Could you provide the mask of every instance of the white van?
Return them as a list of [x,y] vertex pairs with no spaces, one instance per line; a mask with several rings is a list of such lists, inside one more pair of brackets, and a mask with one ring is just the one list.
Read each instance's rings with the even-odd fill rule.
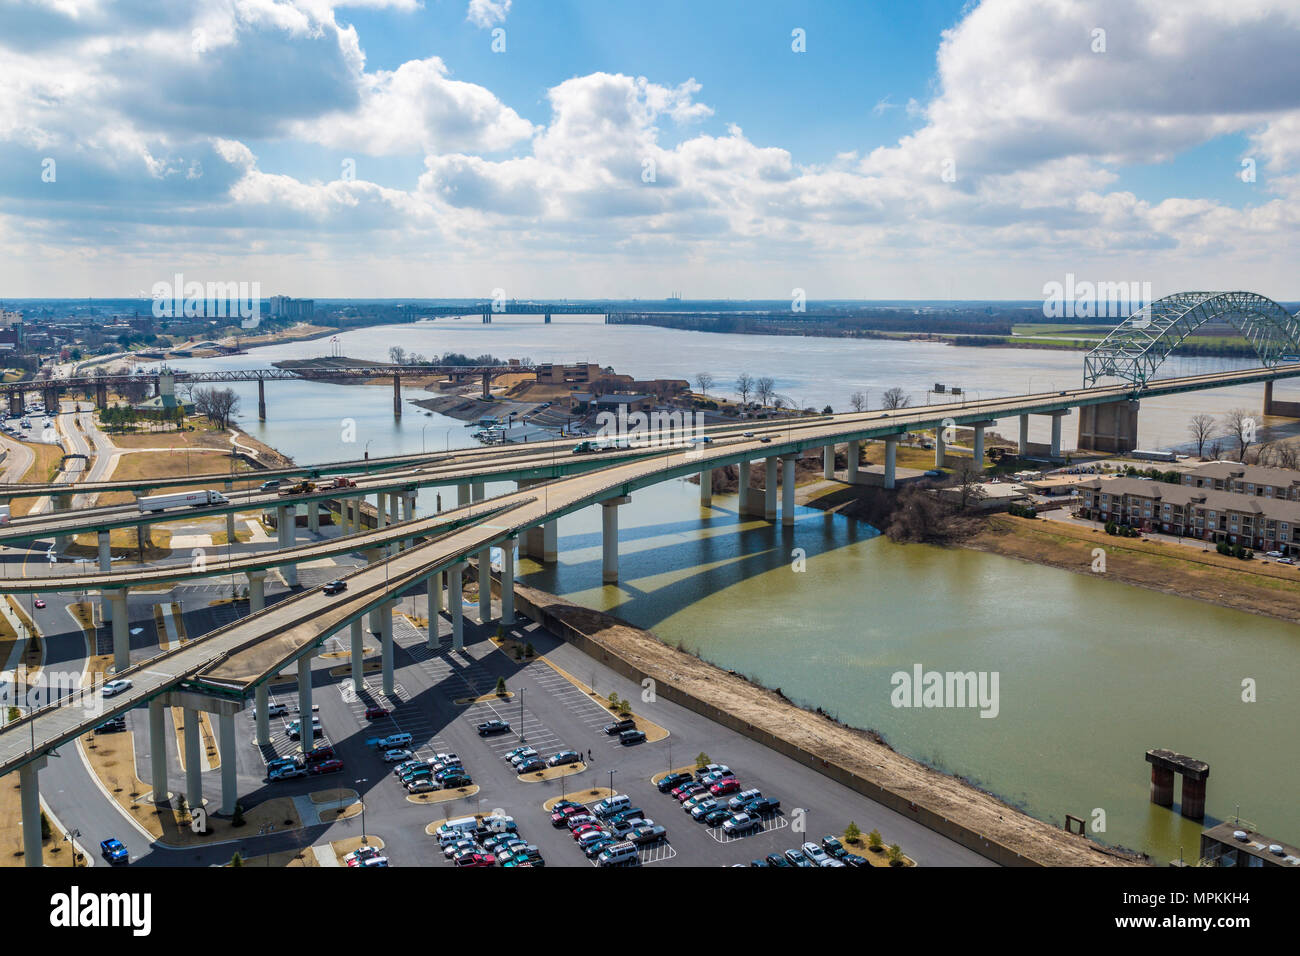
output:
[[479,827],[475,817],[470,816],[449,820],[437,829],[437,837],[441,845],[445,845],[449,842],[459,839],[466,834],[474,832]]
[[382,739],[377,746],[380,749],[391,749],[405,747],[411,744],[413,739],[411,734],[406,732],[399,732]]
[[597,817],[604,818],[631,808],[631,800],[628,795],[618,794],[600,800],[594,807],[593,811]]
[[608,866],[629,865],[637,860],[636,846],[630,842],[621,842],[613,845],[599,854],[596,861],[598,866],[603,867]]

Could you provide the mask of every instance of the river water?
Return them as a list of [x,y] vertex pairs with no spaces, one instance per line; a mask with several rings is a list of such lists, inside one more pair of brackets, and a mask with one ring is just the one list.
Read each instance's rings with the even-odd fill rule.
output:
[[[1148,802],[1147,748],[1168,747],[1210,762],[1206,825],[1237,816],[1288,842],[1297,842],[1300,775],[1295,729],[1300,723],[1300,636],[1292,625],[1111,582],[961,549],[895,545],[862,524],[802,508],[793,530],[735,516],[734,499],[724,496],[702,512],[696,486],[675,480],[640,492],[620,511],[620,585],[600,584],[600,527],[595,508],[560,520],[560,563],[546,569],[525,561],[520,573],[528,583],[619,614],[641,627],[855,725],[877,729],[897,750],[969,779],[1040,818],[1060,823],[1067,812],[1088,820],[1096,839],[1145,851],[1161,860],[1196,855],[1200,827]],[[537,319],[440,321],[343,333],[341,354],[385,361],[390,344],[429,355],[450,351],[549,361],[595,361],[639,377],[690,377],[708,370],[725,393],[740,371],[775,377],[779,390],[804,404],[846,409],[850,393],[904,386],[919,404],[935,381],[961,385],[977,397],[1071,387],[1079,384],[1082,353],[1041,350],[976,349],[892,341],[720,335],[634,326],[604,326],[596,318],[558,316],[550,326]],[[241,385],[241,427],[300,461],[472,445],[464,423],[409,407],[400,423],[393,419],[391,388],[270,382],[268,422],[256,422],[256,385]],[[975,708],[901,708],[891,703],[891,674],[929,670],[997,673],[998,715],[984,719]],[[1143,402],[1140,442],[1159,447],[1185,442],[1189,416],[1260,406],[1262,387],[1253,385]],[[264,347],[243,356],[174,363],[182,367],[259,367],[273,361],[327,354],[324,340]],[[1170,360],[1161,373],[1184,374],[1247,365],[1233,360]],[[1242,702],[1242,681],[1257,681],[1257,701]],[[1048,419],[1034,421],[1030,437],[1046,441]],[[433,511],[436,491],[421,493],[420,512]]]

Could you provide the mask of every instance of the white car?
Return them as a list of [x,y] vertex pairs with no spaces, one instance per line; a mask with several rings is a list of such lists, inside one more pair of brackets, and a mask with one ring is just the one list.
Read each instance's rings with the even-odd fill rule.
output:
[[408,760],[412,758],[412,752],[407,749],[393,749],[386,751],[383,755],[384,762],[399,762]]
[[821,867],[827,866],[830,859],[822,847],[815,843],[807,842],[802,845],[801,849],[805,856],[816,866]]
[[267,716],[281,716],[288,713],[288,708],[286,704],[280,703],[269,704],[267,711]]
[[727,835],[738,835],[761,829],[762,825],[758,818],[753,817],[746,813],[737,813],[724,822],[722,828]]
[[104,697],[112,697],[131,688],[133,685],[131,679],[116,679],[105,682],[102,686],[101,690]]
[[406,785],[407,791],[413,794],[435,791],[439,788],[439,783],[430,779],[418,779],[412,781]]

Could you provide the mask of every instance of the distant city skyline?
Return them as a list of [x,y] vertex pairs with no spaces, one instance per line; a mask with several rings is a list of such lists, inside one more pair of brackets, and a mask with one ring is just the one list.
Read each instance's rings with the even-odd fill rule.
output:
[[200,281],[259,283],[263,294],[332,299],[520,298],[789,300],[800,289],[809,300],[1035,301],[1070,275],[1097,282],[1149,283],[1154,296],[1190,289],[1244,289],[1284,301],[1300,298],[1294,261],[1300,244],[1300,7],[1291,2],[992,0],[930,0],[890,5],[665,0],[649,10],[586,0],[318,0],[203,2],[152,9],[110,0],[87,7],[47,0],[0,0],[0,252],[0,298],[141,297],[177,272]]

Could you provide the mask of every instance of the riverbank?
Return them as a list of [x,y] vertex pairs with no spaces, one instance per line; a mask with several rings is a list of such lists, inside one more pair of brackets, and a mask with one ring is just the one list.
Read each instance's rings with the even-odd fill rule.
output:
[[1134,866],[1146,862],[1137,856],[1100,845],[1036,819],[959,778],[942,773],[894,751],[878,735],[837,722],[823,713],[801,709],[781,694],[665,644],[653,632],[639,629],[612,615],[575,605],[548,593],[516,584],[517,608],[581,650],[638,683],[650,677],[655,683],[656,693],[818,770],[827,776],[1004,865],[1076,866]]

